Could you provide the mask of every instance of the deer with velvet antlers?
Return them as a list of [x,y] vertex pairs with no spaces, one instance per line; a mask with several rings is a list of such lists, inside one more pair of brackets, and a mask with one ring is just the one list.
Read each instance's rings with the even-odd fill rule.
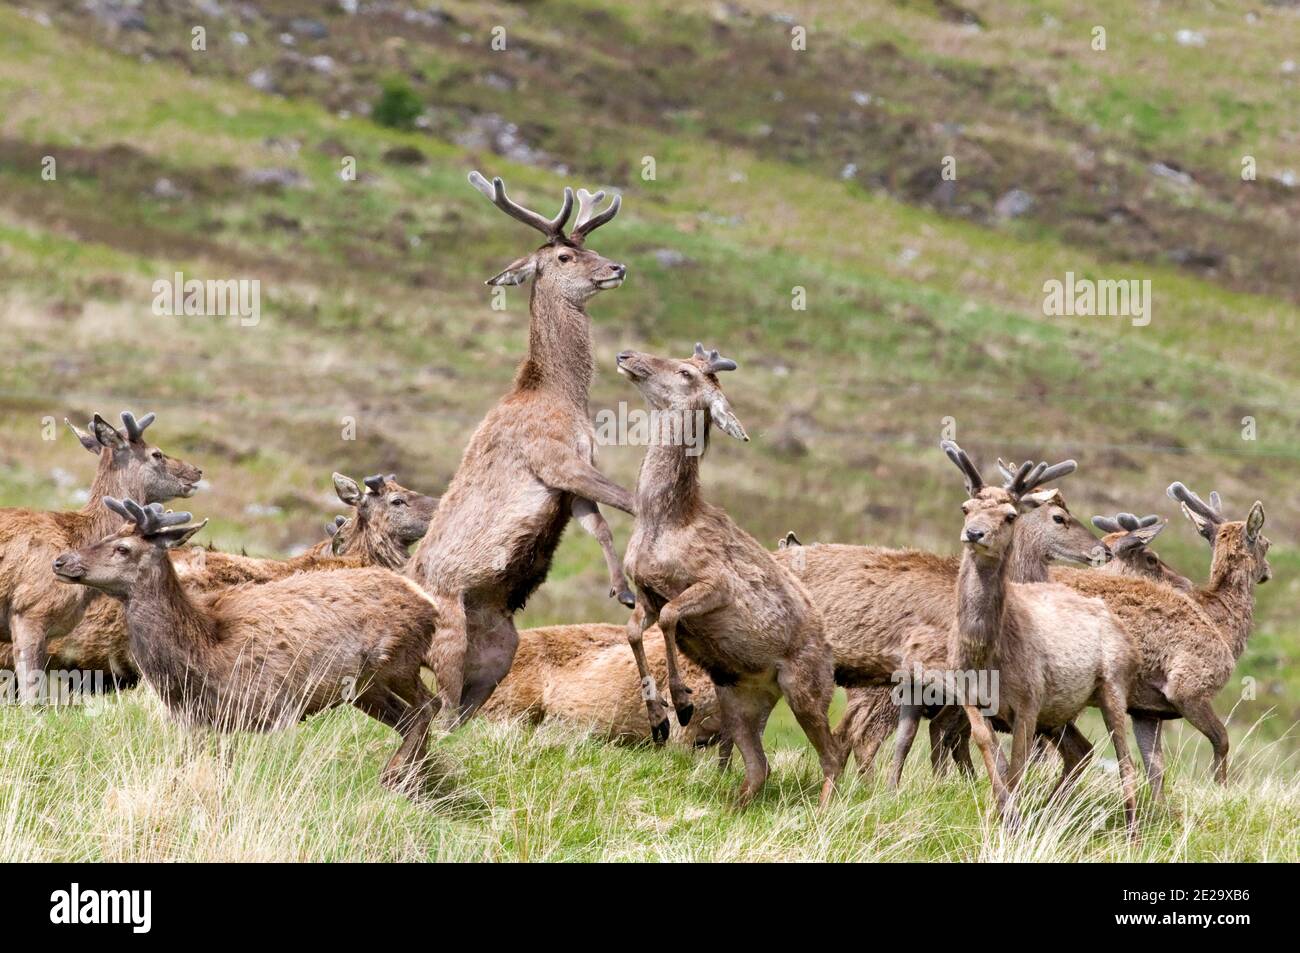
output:
[[633,600],[608,526],[598,507],[603,504],[633,513],[632,494],[603,475],[595,465],[595,431],[588,412],[588,396],[594,370],[590,322],[585,307],[591,296],[622,284],[627,268],[584,247],[591,232],[613,219],[621,205],[617,195],[599,212],[603,194],[578,190],[578,214],[571,232],[563,231],[573,208],[574,192],[566,187],[561,211],[550,220],[510,199],[499,177],[490,184],[475,171],[469,181],[507,215],[543,234],[546,242],[486,282],[490,285],[516,285],[531,281],[529,345],[511,389],[486,416],[470,440],[459,467],[406,572],[430,594],[439,609],[438,629],[428,660],[448,712],[458,723],[472,715],[509,671],[519,641],[513,617],[546,576],[563,531],[572,516],[600,543],[609,572],[610,594],[631,607]]

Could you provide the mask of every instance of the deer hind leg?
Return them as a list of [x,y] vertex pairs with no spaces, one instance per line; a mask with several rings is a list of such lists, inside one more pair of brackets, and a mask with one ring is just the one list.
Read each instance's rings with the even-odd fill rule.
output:
[[720,686],[715,687],[727,734],[739,748],[744,763],[745,777],[737,796],[737,808],[744,809],[764,786],[769,773],[768,763],[762,746],[762,735],[768,716],[779,697],[778,693],[733,686]]
[[1056,748],[1062,760],[1062,772],[1050,795],[1051,798],[1063,797],[1073,786],[1092,757],[1093,746],[1071,721],[1070,722],[1063,726],[1046,733],[1045,737],[1050,739]]
[[613,537],[608,524],[595,503],[583,497],[574,497],[571,506],[571,512],[585,531],[597,540],[602,550],[609,575],[610,582],[609,597],[616,597],[619,602],[629,608],[635,607],[635,598],[627,582],[621,558],[615,548]]
[[468,649],[467,619],[461,593],[442,593],[429,591],[429,595],[437,609],[437,624],[425,662],[434,673],[442,708],[453,717],[459,713],[465,681],[465,672]]
[[1145,766],[1153,800],[1158,804],[1164,802],[1163,781],[1164,767],[1162,745],[1162,720],[1150,716],[1133,714],[1131,718],[1134,734],[1141,757]]
[[895,789],[899,786],[905,763],[915,738],[923,713],[923,706],[910,705],[901,707],[898,732],[895,741],[895,747],[888,787]]
[[658,691],[644,651],[643,636],[645,629],[654,624],[655,612],[647,609],[643,591],[643,599],[639,601],[627,625],[627,637],[635,659],[641,681],[642,696],[646,705],[653,740],[657,745],[667,741],[670,727],[666,708]]
[[676,641],[676,628],[681,619],[705,614],[725,605],[728,600],[727,589],[711,580],[703,580],[688,587],[659,609],[657,620],[665,641],[667,666],[670,692],[679,723],[685,725],[689,723],[694,711],[690,690],[680,672]]
[[834,691],[833,663],[828,649],[820,640],[805,645],[798,654],[778,668],[777,682],[793,714],[818,754],[824,779],[818,806],[824,807],[828,804],[847,757],[847,750],[829,726],[829,709]]
[[891,689],[884,686],[854,687],[849,692],[848,706],[836,731],[841,744],[853,754],[860,779],[868,782],[872,777],[875,758],[882,743],[897,727],[900,707],[893,701]]
[[1121,691],[1108,684],[1101,687],[1100,708],[1118,761],[1122,793],[1125,807],[1126,827],[1130,838],[1137,837],[1136,776],[1126,736],[1126,703]]
[[45,670],[48,659],[44,625],[37,620],[18,615],[11,620],[10,628],[14,657],[14,671],[18,686],[19,700],[24,704],[39,704],[44,700]]
[[963,776],[969,778],[974,776],[974,768],[969,749],[970,731],[969,723],[962,710],[955,706],[944,706],[931,721],[929,729],[931,748],[932,773],[937,777],[944,777],[949,769],[949,761],[957,766]]
[[1208,699],[1197,698],[1177,703],[1180,712],[1189,722],[1210,740],[1213,750],[1212,769],[1216,783],[1222,785],[1227,783],[1229,739],[1227,731]]
[[467,650],[467,659],[465,669],[465,686],[462,693],[457,723],[461,724],[474,716],[509,672],[518,646],[518,635],[513,619],[508,613],[494,611],[475,613],[470,621],[474,633]]
[[403,793],[414,793],[422,780],[430,726],[440,707],[440,701],[431,694],[419,679],[418,672],[401,688],[401,694],[392,686],[382,681],[374,683],[354,702],[361,710],[394,729],[401,735],[401,743],[381,772],[380,782],[384,787]]

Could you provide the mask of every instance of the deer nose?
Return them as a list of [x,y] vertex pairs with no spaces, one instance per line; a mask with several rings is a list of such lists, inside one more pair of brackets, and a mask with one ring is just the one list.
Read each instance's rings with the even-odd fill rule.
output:
[[618,353],[616,357],[617,362],[621,363],[630,358],[635,353],[631,350],[625,350]]
[[627,269],[625,265],[618,263],[611,263],[611,270],[619,277],[623,277],[626,275]]
[[68,564],[69,558],[66,554],[58,556],[54,561],[53,566],[56,571],[59,571],[65,568]]
[[964,532],[964,537],[965,541],[974,543],[979,542],[984,538],[985,534],[984,530],[973,529],[969,529]]

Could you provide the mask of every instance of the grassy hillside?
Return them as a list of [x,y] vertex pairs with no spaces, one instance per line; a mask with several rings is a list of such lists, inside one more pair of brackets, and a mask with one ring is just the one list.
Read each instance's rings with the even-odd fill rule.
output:
[[[1269,5],[1253,13],[1117,3],[772,3],[405,3],[224,5],[160,0],[143,12],[115,0],[27,0],[0,8],[0,505],[77,506],[93,462],[66,433],[44,441],[43,419],[157,410],[159,443],[204,467],[210,485],[190,503],[218,545],[273,555],[312,544],[333,504],[328,474],[386,471],[429,493],[446,485],[470,431],[508,382],[526,341],[527,295],[511,290],[506,311],[493,310],[483,282],[533,242],[464,183],[468,168],[501,175],[524,202],[549,209],[565,183],[621,189],[625,211],[592,245],[629,265],[629,282],[592,302],[598,362],[592,410],[639,399],[613,372],[613,354],[627,346],[683,354],[699,339],[740,361],[726,387],[753,443],[717,443],[705,466],[706,490],[757,536],[954,548],[961,483],[935,446],[946,417],[978,459],[1076,456],[1081,468],[1063,487],[1076,513],[1159,512],[1174,520],[1156,548],[1181,571],[1202,579],[1209,553],[1162,493],[1172,479],[1219,492],[1237,519],[1256,498],[1266,503],[1274,581],[1260,590],[1257,631],[1219,706],[1287,757],[1300,707],[1300,558],[1295,488],[1300,472],[1300,346],[1294,252],[1300,231],[1294,53],[1300,17]],[[607,598],[596,543],[572,533],[522,622],[623,619]],[[153,315],[151,284],[173,275],[261,280],[262,321]],[[1066,275],[1151,280],[1153,319],[1042,316],[1043,283]],[[634,481],[640,450],[605,447],[601,467],[625,485]],[[374,121],[388,106],[415,103],[401,129]],[[622,761],[630,787],[648,797],[648,767]],[[477,770],[493,770],[490,751],[456,739]],[[654,755],[695,778],[707,769],[677,755]],[[792,27],[807,27],[807,50],[791,50]],[[1107,28],[1106,52],[1088,45],[1095,25]],[[956,160],[956,182],[940,178],[945,155]],[[1245,155],[1257,162],[1257,180],[1240,179]],[[791,308],[793,288],[806,289],[806,311]],[[191,49],[194,26],[204,26],[206,50]],[[356,158],[356,181],[339,177],[348,156]],[[57,161],[54,181],[41,178],[44,156]],[[490,48],[495,27],[505,28],[506,50]],[[621,546],[630,521],[610,517]],[[778,723],[772,740],[801,743]]]

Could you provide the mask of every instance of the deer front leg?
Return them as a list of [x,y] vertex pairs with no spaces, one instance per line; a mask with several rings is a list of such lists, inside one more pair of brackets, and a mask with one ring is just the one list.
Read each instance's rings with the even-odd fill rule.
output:
[[627,637],[635,658],[641,682],[642,697],[646,704],[653,739],[656,744],[664,743],[669,737],[669,724],[665,706],[658,693],[653,674],[648,665],[643,646],[643,632],[657,620],[657,615],[646,607],[646,599],[639,600],[627,626]]
[[1035,745],[1038,711],[1038,706],[1033,704],[1023,704],[1016,711],[1012,729],[1012,751],[1007,786],[1010,792],[1015,792],[1027,769]]
[[628,585],[621,560],[615,548],[612,534],[606,521],[595,503],[583,497],[573,497],[571,512],[586,532],[597,540],[602,550],[606,562],[610,580],[610,597],[616,597],[620,603],[630,608],[635,607],[635,598]]
[[971,705],[963,705],[971,726],[971,735],[982,755],[994,794],[997,807],[1007,829],[1015,831],[1019,826],[1019,817],[1003,778],[999,763],[1000,753],[991,729],[979,708]]
[[590,462],[581,458],[574,449],[558,441],[550,440],[533,449],[529,463],[534,475],[550,488],[584,498],[594,503],[612,506],[635,516],[633,494],[605,476]]
[[12,619],[10,628],[13,645],[15,676],[17,680],[20,701],[24,704],[38,704],[42,701],[44,682],[44,671],[47,661],[47,651],[44,627],[39,621],[28,617],[19,616]]
[[681,619],[708,613],[725,605],[730,597],[724,586],[712,580],[705,580],[691,585],[659,609],[658,622],[665,641],[670,692],[680,725],[688,724],[694,712],[694,707],[690,700],[691,691],[680,674],[676,643],[676,629]]

